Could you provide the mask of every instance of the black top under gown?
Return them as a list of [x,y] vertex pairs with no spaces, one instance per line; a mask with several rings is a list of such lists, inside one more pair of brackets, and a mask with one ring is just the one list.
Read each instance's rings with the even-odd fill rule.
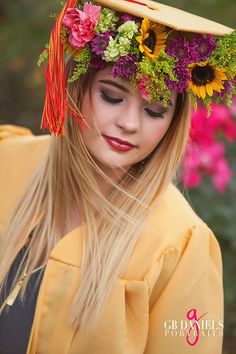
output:
[[[20,299],[19,293],[12,306],[6,305],[0,316],[0,354],[26,354],[28,345],[28,342],[30,334],[34,316],[36,303],[41,282],[46,266],[43,268],[35,271],[30,277],[26,290],[26,295],[23,302]],[[6,293],[8,297],[12,283],[13,277],[19,265],[24,254],[27,250],[28,245],[25,245],[18,254],[10,270],[6,285]],[[6,298],[0,293],[0,307]],[[38,281],[36,286],[37,279]]]

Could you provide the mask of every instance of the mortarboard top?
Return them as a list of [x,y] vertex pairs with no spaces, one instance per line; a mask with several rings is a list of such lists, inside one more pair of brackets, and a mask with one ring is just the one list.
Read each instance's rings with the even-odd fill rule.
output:
[[179,31],[199,33],[206,34],[210,34],[214,35],[221,36],[231,33],[233,29],[213,21],[207,19],[170,6],[162,4],[158,2],[147,0],[96,0],[96,4],[97,3],[115,10],[120,12],[124,12],[141,18],[146,17],[150,20],[166,26]]

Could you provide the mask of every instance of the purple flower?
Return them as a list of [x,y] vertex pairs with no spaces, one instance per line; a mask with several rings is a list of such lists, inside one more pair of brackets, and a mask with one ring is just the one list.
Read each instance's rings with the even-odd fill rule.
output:
[[92,52],[93,52],[97,55],[102,56],[109,43],[110,38],[112,35],[112,37],[114,36],[114,32],[110,31],[106,31],[106,32],[96,35],[91,42],[91,46]]
[[95,69],[99,70],[103,69],[107,67],[107,62],[102,59],[101,57],[94,55],[93,55],[90,62],[90,67]]
[[189,43],[186,39],[185,37],[178,37],[180,38],[172,39],[170,42],[166,51],[167,54],[171,56],[185,64],[185,65],[196,61],[197,55],[195,51],[195,47],[191,48]]
[[142,19],[138,17],[133,16],[129,14],[124,13],[124,14],[121,15],[120,19],[119,23],[120,21],[120,24],[122,24],[128,21],[133,21],[137,23],[137,22],[140,23],[142,22]]
[[193,39],[190,46],[191,46],[191,50],[195,51],[197,54],[196,62],[197,61],[199,62],[207,60],[212,54],[214,51],[217,45],[216,42],[211,35],[207,35],[197,34]]
[[139,60],[135,55],[129,55],[121,57],[119,60],[117,60],[112,69],[112,73],[113,77],[122,76],[128,79],[130,78],[130,75],[136,73],[137,69],[136,62],[140,61]]
[[225,94],[227,94],[231,92],[232,88],[232,85],[227,79],[224,83],[224,88],[219,92],[215,92],[215,94],[218,98],[219,97],[223,98]]
[[190,75],[189,70],[183,65],[177,64],[175,68],[174,73],[176,76],[178,80],[179,81],[172,81],[168,76],[165,80],[166,83],[169,89],[174,90],[180,93],[181,93],[186,89],[187,89],[189,85]]

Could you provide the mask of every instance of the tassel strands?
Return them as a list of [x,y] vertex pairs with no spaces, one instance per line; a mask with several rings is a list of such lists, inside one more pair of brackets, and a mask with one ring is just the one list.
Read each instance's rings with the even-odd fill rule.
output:
[[64,46],[61,40],[62,21],[68,8],[74,8],[76,4],[77,0],[69,0],[59,15],[52,30],[50,40],[48,51],[48,64],[45,72],[46,82],[46,89],[45,100],[41,124],[41,129],[49,129],[50,134],[54,133],[56,137],[64,135],[64,124],[67,113],[71,114],[72,118],[77,120],[80,124],[84,118],[79,110],[71,107],[67,99],[66,88],[66,75],[64,53]]

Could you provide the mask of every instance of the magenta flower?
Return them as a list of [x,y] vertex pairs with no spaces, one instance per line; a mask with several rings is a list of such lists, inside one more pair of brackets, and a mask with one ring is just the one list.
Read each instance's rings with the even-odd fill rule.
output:
[[91,48],[94,53],[99,56],[102,56],[109,43],[110,39],[110,37],[112,37],[114,36],[114,32],[110,31],[106,31],[106,32],[96,35],[91,42]]
[[221,134],[230,142],[236,141],[236,122],[233,118],[230,110],[226,107],[222,105],[216,104],[212,104],[212,111],[211,116],[207,119],[207,111],[203,108],[199,108],[197,112],[192,112],[192,119],[191,138],[196,142],[200,143],[204,142],[204,144],[211,144],[216,140],[215,136]]
[[225,146],[223,141],[221,142],[218,141],[218,135],[222,136],[229,141],[236,141],[236,124],[229,109],[222,105],[217,104],[213,104],[211,117],[207,118],[207,110],[204,108],[199,108],[197,112],[192,112],[192,123],[189,142],[188,143],[184,160],[183,165],[182,181],[187,187],[192,188],[200,184],[203,174],[208,175],[212,180],[214,187],[220,192],[224,192],[232,177],[232,173],[225,156]]
[[136,56],[132,55],[126,55],[117,60],[112,69],[112,73],[113,77],[121,76],[127,79],[129,79],[131,75],[136,73],[137,71],[137,66],[136,64],[139,60]]
[[201,155],[197,146],[189,142],[186,149],[185,156],[183,163],[183,173],[181,179],[182,182],[186,187],[191,188],[197,187],[201,182],[202,177],[201,175],[200,168],[201,164],[200,157]]
[[142,19],[138,17],[133,16],[129,14],[128,14],[125,13],[121,15],[120,20],[120,24],[122,24],[128,21],[133,21],[137,23],[141,23],[142,21]]
[[223,83],[224,88],[219,92],[216,91],[215,94],[218,98],[219,97],[224,98],[225,95],[231,92],[232,88],[232,84],[227,80]]
[[196,61],[200,62],[206,60],[211,56],[215,49],[217,44],[216,43],[216,42],[210,34],[206,35],[197,34],[194,38],[191,43],[191,49],[192,51],[197,53],[197,56]]
[[190,77],[190,73],[188,69],[187,69],[185,65],[182,65],[178,63],[177,64],[175,68],[174,73],[176,76],[178,80],[179,81],[172,81],[168,76],[165,80],[165,81],[167,85],[170,90],[174,90],[180,93],[181,93],[186,89],[188,88],[189,84]]
[[196,62],[197,57],[197,53],[195,47],[193,46],[191,47],[188,41],[185,37],[179,37],[171,40],[166,51],[166,53],[186,65],[190,63]]
[[214,175],[212,176],[212,180],[215,187],[219,192],[224,192],[233,175],[226,160],[224,159],[222,159],[218,161],[215,171]]
[[68,40],[72,47],[78,50],[84,48],[86,44],[92,40],[95,34],[95,28],[97,24],[100,14],[100,7],[93,5],[90,3],[85,3],[82,11],[78,9],[70,8],[68,9],[66,14],[62,22],[63,26],[70,31]]
[[186,157],[184,161],[184,173],[182,181],[186,186],[191,188],[195,187],[199,185],[202,179],[203,174],[209,175],[212,180],[214,187],[220,192],[224,192],[226,188],[232,177],[232,173],[226,160],[224,156],[225,154],[225,148],[223,143],[216,143],[210,146],[198,146],[190,143],[187,149],[186,153]]
[[102,59],[101,57],[94,55],[93,55],[90,62],[90,67],[95,69],[99,70],[103,69],[107,67],[107,62]]

